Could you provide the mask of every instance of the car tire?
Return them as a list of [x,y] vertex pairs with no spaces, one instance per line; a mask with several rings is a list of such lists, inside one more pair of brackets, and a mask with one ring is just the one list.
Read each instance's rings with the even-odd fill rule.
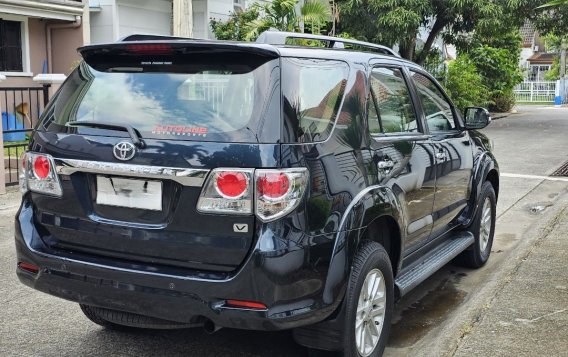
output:
[[344,357],[355,357],[382,356],[390,330],[390,325],[394,307],[394,287],[392,267],[389,256],[383,247],[375,242],[366,242],[361,246],[354,259],[346,296],[346,310],[344,330],[343,353]]
[[474,220],[468,230],[475,236],[475,241],[473,245],[456,257],[455,263],[464,267],[476,269],[482,267],[488,261],[491,251],[494,237],[496,214],[496,197],[494,189],[490,182],[486,181],[482,187],[478,202],[478,208]]
[[81,310],[87,318],[96,324],[108,329],[123,330],[140,328],[153,329],[177,329],[195,326],[186,324],[163,320],[151,317],[125,312],[80,304]]

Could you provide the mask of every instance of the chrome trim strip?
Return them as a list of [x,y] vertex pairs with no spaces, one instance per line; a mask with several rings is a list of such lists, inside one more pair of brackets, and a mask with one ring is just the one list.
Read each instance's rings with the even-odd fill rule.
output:
[[128,164],[108,162],[93,161],[69,159],[59,159],[55,158],[56,166],[56,173],[64,175],[70,175],[76,172],[82,172],[98,174],[103,174],[157,179],[164,180],[173,180],[185,186],[190,186],[201,187],[206,177],[210,170],[206,169],[194,169],[166,167]]

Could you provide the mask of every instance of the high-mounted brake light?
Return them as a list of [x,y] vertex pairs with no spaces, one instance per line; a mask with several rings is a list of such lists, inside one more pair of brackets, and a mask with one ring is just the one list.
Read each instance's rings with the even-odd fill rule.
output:
[[35,192],[57,196],[62,196],[62,190],[57,173],[56,172],[53,158],[49,155],[30,152],[26,152],[22,159],[22,165],[19,177],[21,193],[25,193],[29,190]]
[[170,45],[164,44],[132,44],[125,47],[130,52],[142,54],[167,54],[172,53],[173,49]]

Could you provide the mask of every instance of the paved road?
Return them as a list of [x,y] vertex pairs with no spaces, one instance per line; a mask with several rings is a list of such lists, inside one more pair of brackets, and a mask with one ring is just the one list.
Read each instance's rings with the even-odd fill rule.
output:
[[[519,252],[534,243],[538,234],[538,227],[543,225],[565,205],[568,182],[528,178],[522,175],[548,175],[567,159],[568,109],[552,109],[536,107],[520,108],[520,113],[493,122],[485,131],[494,141],[503,174],[498,212],[499,218],[493,255],[487,266],[475,272],[448,265],[403,299],[397,306],[395,323],[386,356],[403,356],[412,355],[429,356],[452,355],[463,337],[468,334],[484,306],[487,296],[492,296],[502,280],[507,263],[517,258]],[[36,292],[20,284],[14,274],[13,228],[12,218],[17,205],[18,195],[16,191],[0,199],[0,341],[0,356],[76,356],[80,355],[101,356],[112,354],[128,356],[182,355],[195,356],[304,356],[307,351],[294,344],[288,332],[272,333],[251,332],[224,329],[213,335],[204,334],[201,330],[115,332],[103,330],[84,318],[77,305]]]

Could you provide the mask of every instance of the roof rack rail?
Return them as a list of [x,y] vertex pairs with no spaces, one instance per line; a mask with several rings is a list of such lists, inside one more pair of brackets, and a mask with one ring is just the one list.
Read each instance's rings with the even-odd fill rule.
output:
[[132,34],[118,40],[118,42],[122,42],[143,41],[157,41],[178,40],[193,40],[195,39],[184,37],[179,37],[163,35],[140,34]]
[[327,48],[345,48],[345,44],[357,46],[369,49],[379,53],[399,57],[401,56],[390,48],[386,46],[360,41],[335,37],[302,33],[285,32],[277,31],[265,31],[259,35],[256,41],[258,43],[277,45],[285,45],[287,39],[302,39],[323,41],[327,43]]

